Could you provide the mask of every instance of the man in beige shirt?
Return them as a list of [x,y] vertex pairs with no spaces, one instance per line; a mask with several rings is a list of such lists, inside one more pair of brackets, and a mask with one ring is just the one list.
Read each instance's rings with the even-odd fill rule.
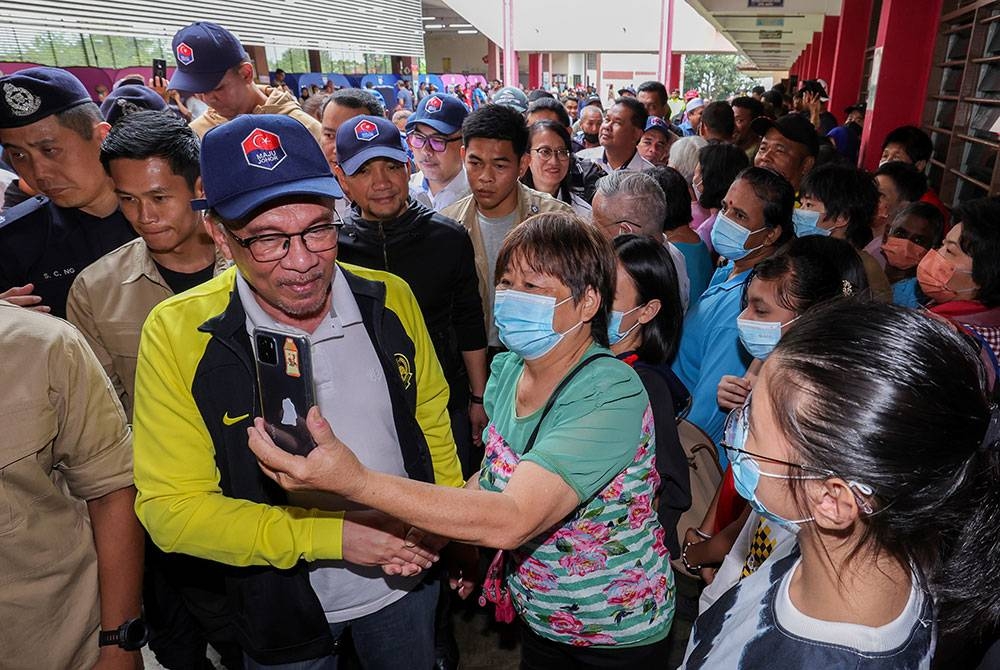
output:
[[472,193],[442,210],[441,215],[457,220],[467,228],[472,239],[481,297],[485,315],[489,346],[496,348],[501,344],[492,318],[495,287],[494,272],[497,255],[505,235],[530,216],[544,212],[564,212],[572,215],[573,210],[568,204],[525,186],[519,180],[528,168],[528,134],[523,115],[512,107],[491,103],[468,115],[462,126],[463,140],[462,156]]
[[203,137],[208,130],[242,114],[283,114],[293,117],[309,130],[319,143],[323,129],[317,120],[302,110],[297,100],[289,93],[279,88],[259,85],[254,82],[255,68],[235,34],[216,24],[207,22],[196,22],[178,30],[173,39],[172,48],[178,67],[170,81],[169,89],[195,94],[209,106],[208,110],[190,123],[199,137]]
[[202,223],[201,214],[192,210],[189,201],[200,196],[199,142],[193,131],[179,118],[159,112],[146,111],[131,114],[118,121],[101,146],[101,162],[113,181],[121,210],[141,237],[103,256],[75,278],[67,302],[67,316],[84,334],[113,383],[130,420],[134,398],[134,378],[142,324],[153,307],[166,298],[208,280],[224,265]]
[[[132,440],[122,409],[99,363],[79,333],[62,320],[0,301],[0,409],[5,437],[0,443],[0,630],[1,665],[8,670],[48,668],[137,668],[141,667],[140,653],[114,644],[99,646],[100,632],[117,630],[139,617],[144,535],[133,510],[136,489],[132,486]],[[146,637],[142,621],[129,625],[129,636]]]

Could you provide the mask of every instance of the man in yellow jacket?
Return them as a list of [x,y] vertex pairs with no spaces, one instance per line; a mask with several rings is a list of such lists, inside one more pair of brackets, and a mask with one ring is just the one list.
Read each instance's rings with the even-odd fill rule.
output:
[[[280,114],[237,117],[206,136],[200,158],[205,199],[192,201],[192,207],[208,210],[209,230],[220,250],[236,267],[155,307],[144,325],[137,368],[134,417],[136,512],[155,543],[163,550],[197,557],[186,594],[191,610],[242,647],[247,668],[268,668],[315,660],[315,667],[335,667],[339,639],[348,629],[367,668],[431,667],[434,659],[433,632],[438,586],[431,566],[438,548],[399,521],[368,510],[357,510],[330,496],[285,494],[264,477],[247,445],[247,431],[260,406],[251,333],[258,326],[307,337],[312,355],[316,403],[341,431],[353,434],[359,457],[376,469],[452,487],[463,484],[447,411],[448,389],[416,301],[404,281],[392,275],[336,263],[339,220],[334,217],[333,200],[343,195],[319,146],[300,124]],[[406,636],[384,634],[393,628],[406,630]]]
[[173,38],[172,47],[177,67],[168,89],[196,94],[209,106],[208,110],[191,122],[191,127],[201,139],[210,129],[242,114],[279,114],[291,116],[308,129],[318,143],[322,138],[322,127],[318,121],[302,110],[297,100],[289,93],[277,87],[261,86],[254,82],[254,67],[243,47],[235,35],[221,26],[208,22],[196,22],[179,30]]

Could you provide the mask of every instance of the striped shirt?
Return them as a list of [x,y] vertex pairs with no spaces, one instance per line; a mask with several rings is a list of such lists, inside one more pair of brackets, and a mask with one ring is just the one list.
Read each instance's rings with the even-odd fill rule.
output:
[[[640,380],[628,366],[612,358],[588,364],[560,394],[551,412],[546,416],[534,447],[524,458],[560,476],[577,494],[582,503],[570,517],[511,552],[507,565],[507,582],[516,611],[534,632],[547,639],[575,646],[640,646],[665,638],[673,618],[675,591],[663,531],[652,505],[659,478],[654,465],[655,444],[652,413]],[[503,490],[520,461],[523,448],[540,417],[541,409],[525,417],[516,417],[514,396],[524,362],[511,353],[496,358],[486,393],[486,410],[493,420],[485,434],[486,453],[480,477],[481,489],[495,491]]]

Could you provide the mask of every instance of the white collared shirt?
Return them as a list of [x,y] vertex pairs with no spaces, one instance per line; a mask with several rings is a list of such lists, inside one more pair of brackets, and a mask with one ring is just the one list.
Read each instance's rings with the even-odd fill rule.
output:
[[421,172],[414,173],[410,179],[410,191],[413,198],[429,208],[439,212],[455,202],[469,195],[471,191],[464,166],[459,173],[442,189],[436,195],[431,193],[429,184]]
[[[588,159],[602,168],[605,172],[610,173],[617,169],[611,167],[607,160],[606,152],[603,147],[594,147],[576,152],[576,156]],[[617,171],[638,172],[654,167],[652,163],[643,158],[636,150],[630,161],[618,168]]]

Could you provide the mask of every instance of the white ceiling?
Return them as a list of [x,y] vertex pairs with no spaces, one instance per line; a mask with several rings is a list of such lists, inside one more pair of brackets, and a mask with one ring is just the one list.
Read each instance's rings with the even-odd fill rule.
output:
[[751,0],[685,0],[701,15],[710,22],[734,44],[740,52],[760,70],[771,71],[781,71],[789,69],[803,49],[812,41],[814,32],[822,31],[824,16],[839,16],[841,9],[841,0],[783,0],[780,7],[749,7]]

